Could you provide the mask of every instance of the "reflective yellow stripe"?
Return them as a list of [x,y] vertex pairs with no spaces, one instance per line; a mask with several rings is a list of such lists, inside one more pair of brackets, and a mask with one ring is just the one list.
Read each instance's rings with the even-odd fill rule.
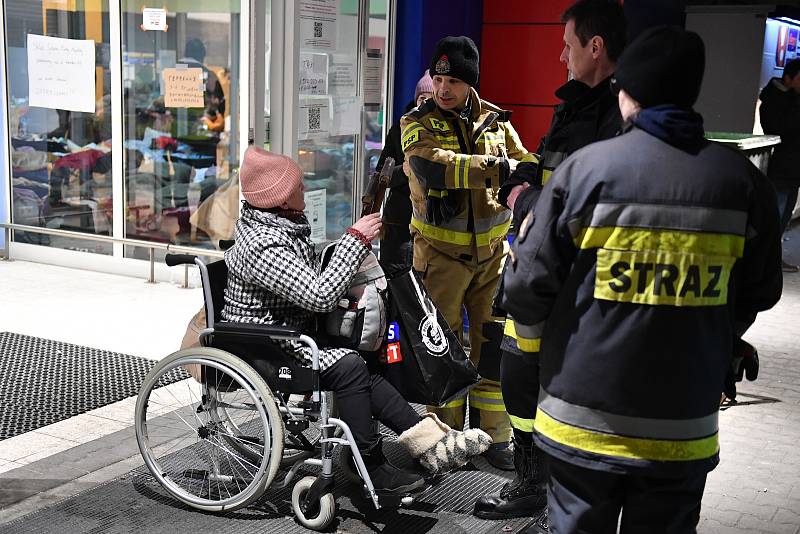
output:
[[494,227],[489,231],[476,234],[476,241],[478,246],[488,246],[494,239],[502,237],[506,235],[511,225],[511,221],[509,220]]
[[501,412],[505,412],[506,410],[504,402],[502,398],[502,393],[500,392],[476,391],[474,390],[469,393],[470,401],[470,406],[477,409],[485,411]]
[[514,324],[513,320],[506,320],[505,323],[504,334],[516,340],[517,345],[519,349],[525,352],[539,352],[540,348],[541,338],[525,338],[518,335]]
[[633,228],[617,227],[589,227],[581,230],[575,240],[575,245],[582,249],[595,248],[601,248],[632,251],[650,250],[655,251],[669,251],[702,254],[716,256],[742,257],[745,241],[744,237],[730,234],[708,233]]
[[448,194],[447,190],[432,189],[428,189],[426,194],[430,197],[441,198],[446,197]]
[[540,160],[539,160],[538,156],[534,153],[527,153],[519,159],[519,161],[524,162],[528,162],[539,163]]
[[542,185],[545,185],[549,180],[553,172],[553,170],[549,169],[543,169],[542,174]]
[[440,408],[456,408],[464,405],[466,401],[466,397],[463,397],[456,399],[440,406]]
[[587,430],[569,425],[552,418],[542,410],[538,408],[533,427],[538,433],[555,442],[576,449],[597,454],[621,458],[661,461],[686,461],[699,460],[711,457],[719,451],[718,433],[697,440],[655,440],[620,436]]
[[533,432],[535,419],[528,419],[522,418],[509,414],[510,421],[513,428],[521,431],[528,432]]
[[469,189],[469,171],[471,160],[471,155],[463,155],[461,156],[463,159],[461,168],[462,172],[462,182],[465,189]]
[[718,306],[727,304],[729,278],[736,258],[681,252],[644,250],[640,251],[621,251],[602,248],[597,250],[597,256],[594,297],[603,300],[652,305],[687,306]]
[[454,160],[454,189],[460,189],[460,166],[462,162],[460,154],[456,154]]
[[428,224],[413,216],[411,222],[411,226],[417,230],[423,236],[428,237],[451,244],[462,245],[471,245],[474,236],[478,247],[488,246],[493,239],[506,235],[511,224],[510,220],[501,224],[484,233],[474,234],[470,232],[462,232],[451,230]]

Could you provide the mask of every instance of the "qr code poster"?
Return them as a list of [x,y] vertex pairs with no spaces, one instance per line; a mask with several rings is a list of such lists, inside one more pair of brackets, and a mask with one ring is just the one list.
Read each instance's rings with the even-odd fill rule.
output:
[[331,51],[336,50],[338,20],[340,9],[340,0],[299,0],[299,6],[301,48]]
[[326,97],[301,97],[299,103],[298,132],[298,138],[302,140],[318,138],[325,138],[331,136],[331,111],[330,98]]

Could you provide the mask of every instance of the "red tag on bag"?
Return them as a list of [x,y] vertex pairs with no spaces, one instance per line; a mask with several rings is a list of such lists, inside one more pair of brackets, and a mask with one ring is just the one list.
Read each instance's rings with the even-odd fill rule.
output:
[[403,358],[400,349],[400,342],[395,342],[393,343],[389,343],[386,348],[386,360],[387,364],[395,363],[403,361]]

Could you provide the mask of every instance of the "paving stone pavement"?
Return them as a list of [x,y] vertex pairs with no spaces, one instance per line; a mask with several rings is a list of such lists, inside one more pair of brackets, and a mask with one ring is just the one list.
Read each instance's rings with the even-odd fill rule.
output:
[[[745,335],[745,339],[757,347],[760,358],[760,375],[754,383],[744,381],[738,385],[737,404],[724,408],[720,418],[721,464],[708,477],[698,532],[710,534],[747,533],[800,534],[800,406],[800,283],[800,273],[785,273],[783,298],[775,308],[759,315],[757,321]],[[793,263],[800,263],[800,225],[795,225],[785,243],[785,257]]]

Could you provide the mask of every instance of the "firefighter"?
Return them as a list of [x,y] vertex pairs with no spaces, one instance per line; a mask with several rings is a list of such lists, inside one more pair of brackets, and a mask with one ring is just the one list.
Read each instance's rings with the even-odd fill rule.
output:
[[[484,379],[469,392],[470,424],[487,432],[494,442],[485,456],[491,464],[502,469],[514,469],[510,445],[511,429],[499,385],[499,348],[503,326],[491,313],[492,297],[499,280],[508,245],[506,239],[512,213],[497,202],[498,190],[516,167],[518,161],[536,161],[535,156],[526,151],[509,120],[510,113],[480,99],[475,89],[479,73],[478,49],[470,38],[461,36],[443,38],[438,42],[429,70],[433,80],[434,97],[401,118],[402,146],[411,171],[409,180],[412,203],[413,266],[420,274],[428,292],[454,332],[462,334],[462,306],[466,308],[469,323],[470,357]],[[464,426],[466,398],[461,397],[441,407],[427,407],[451,427],[460,428]]]
[[[562,102],[555,110],[549,130],[537,150],[542,160],[540,164],[522,164],[501,189],[500,200],[514,211],[513,228],[519,229],[521,221],[534,206],[542,187],[556,167],[571,153],[593,142],[613,137],[622,126],[616,96],[611,93],[609,81],[625,44],[626,24],[622,8],[616,0],[580,0],[566,10],[561,18],[565,22],[564,45],[560,59],[569,69],[572,79],[558,89],[555,94]],[[546,506],[546,491],[541,452],[534,446],[532,432],[539,389],[538,349],[530,343],[517,344],[512,321],[507,321],[502,346],[501,385],[514,436],[515,479],[505,485],[498,495],[483,496],[475,502],[474,515],[484,519],[504,519],[535,515]],[[542,514],[535,520],[545,527],[547,518]],[[504,311],[498,309],[495,314],[503,315]]]
[[513,318],[516,332],[540,347],[540,394],[534,424],[536,445],[548,455],[548,502],[551,533],[615,532],[619,521],[620,532],[695,532],[706,476],[719,462],[718,422],[719,394],[730,362],[734,340],[743,334],[758,312],[771,308],[780,298],[782,284],[779,224],[775,194],[764,175],[737,151],[705,140],[701,116],[692,110],[700,89],[704,68],[704,44],[697,34],[670,26],[648,29],[622,53],[612,81],[625,125],[623,135],[582,148],[562,163],[545,186],[534,211],[525,217],[511,251],[502,304]]

